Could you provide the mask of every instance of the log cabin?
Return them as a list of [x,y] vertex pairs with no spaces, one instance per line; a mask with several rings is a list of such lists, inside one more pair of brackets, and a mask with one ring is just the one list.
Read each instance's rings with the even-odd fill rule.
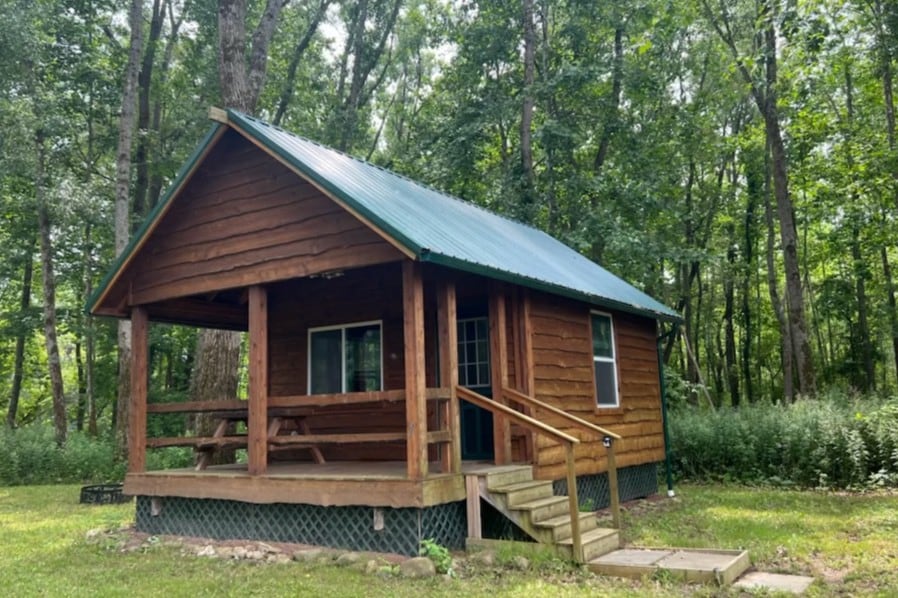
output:
[[[126,493],[137,497],[136,524],[140,531],[221,538],[247,538],[416,554],[421,540],[429,537],[450,548],[461,548],[467,540],[499,535],[549,543],[575,560],[587,561],[618,543],[617,529],[598,529],[593,516],[578,513],[582,502],[599,507],[657,492],[657,465],[666,455],[656,340],[660,324],[680,319],[673,311],[545,233],[235,111],[211,109],[211,129],[88,302],[90,314],[131,319],[132,356]],[[148,329],[154,321],[247,333],[248,396],[178,403],[148,403]],[[216,424],[213,432],[195,436],[147,437],[147,419],[168,413],[203,414]],[[146,471],[146,451],[165,446],[192,446],[197,464],[189,469]],[[220,464],[214,454],[237,449],[237,462]]]

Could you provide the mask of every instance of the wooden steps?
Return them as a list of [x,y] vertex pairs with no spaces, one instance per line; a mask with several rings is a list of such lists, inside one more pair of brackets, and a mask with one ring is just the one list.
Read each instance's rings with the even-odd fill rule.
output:
[[[554,495],[552,481],[533,480],[533,471],[531,466],[474,466],[466,469],[469,508],[468,516],[475,512],[479,519],[479,502],[481,498],[490,504],[539,544],[552,546],[559,556],[583,563],[594,573],[614,576],[639,578],[652,575],[660,570],[669,572],[673,577],[687,582],[714,583],[724,586],[731,584],[749,568],[750,562],[747,552],[736,550],[692,549],[621,549],[619,530],[599,527],[594,513],[577,513],[581,537],[581,555],[574,554],[569,497]],[[469,541],[472,546],[484,541],[472,533]],[[476,502],[477,508],[472,510],[472,501]]]
[[555,496],[552,481],[534,480],[532,466],[487,466],[468,470],[465,475],[477,477],[478,498],[469,496],[469,500],[482,498],[538,543],[552,545],[560,555],[582,563],[619,548],[619,530],[599,528],[594,512],[577,513],[581,536],[582,554],[574,555],[569,499],[565,496]]

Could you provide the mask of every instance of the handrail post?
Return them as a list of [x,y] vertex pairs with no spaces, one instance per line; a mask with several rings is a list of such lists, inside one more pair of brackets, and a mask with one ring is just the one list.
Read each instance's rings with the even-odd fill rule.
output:
[[607,472],[609,484],[610,506],[614,527],[621,530],[621,525],[619,495],[617,472],[613,443],[613,439],[609,436],[604,436],[603,443],[607,452]]
[[574,452],[574,444],[569,442],[565,444],[566,452],[567,480],[571,526],[572,542],[572,557],[574,561],[579,563],[583,562],[582,540],[580,531],[579,520],[579,502],[577,492],[576,476]]

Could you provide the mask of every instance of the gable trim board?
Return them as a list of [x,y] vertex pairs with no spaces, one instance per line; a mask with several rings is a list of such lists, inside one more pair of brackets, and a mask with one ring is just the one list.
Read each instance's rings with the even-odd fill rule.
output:
[[126,315],[122,305],[103,306],[111,289],[154,231],[174,200],[189,181],[199,165],[228,129],[232,129],[297,175],[307,181],[410,259],[434,264],[583,301],[591,305],[673,322],[682,320],[678,314],[545,233],[432,189],[407,178],[305,139],[233,110],[223,111],[213,110],[212,117],[218,120],[179,172],[172,186],[122,253],[88,302],[89,312],[103,315]]

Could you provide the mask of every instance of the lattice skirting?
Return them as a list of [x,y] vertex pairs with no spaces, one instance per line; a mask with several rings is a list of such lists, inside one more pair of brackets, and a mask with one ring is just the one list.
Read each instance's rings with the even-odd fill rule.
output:
[[[657,463],[650,463],[618,469],[618,483],[621,502],[654,495],[658,493]],[[601,509],[610,506],[610,497],[607,473],[579,476],[577,480],[578,499],[581,505],[591,500],[594,508]],[[554,485],[555,494],[565,495],[567,491],[567,485],[566,480],[555,480]]]
[[[139,531],[151,534],[165,534],[226,539],[242,539],[301,543],[337,548],[417,555],[421,540],[430,538],[449,549],[463,549],[467,532],[465,502],[461,501],[424,508],[379,508],[363,506],[333,507],[299,504],[255,504],[228,500],[138,496],[136,511],[136,526]],[[657,463],[622,468],[618,474],[622,502],[657,493]],[[527,541],[528,537],[506,518],[486,503],[482,503],[484,537]],[[609,503],[607,473],[578,477],[578,494],[581,504],[591,500],[596,509],[607,507]],[[566,481],[554,481],[555,494],[566,495]]]
[[379,508],[359,506],[343,507],[328,507],[300,504],[255,504],[226,500],[165,497],[155,499],[158,509],[154,509],[152,497],[138,496],[137,501],[136,528],[144,533],[204,537],[221,540],[238,539],[301,543],[337,548],[417,555],[421,540],[430,538],[451,549],[464,548],[466,532],[466,517],[464,501],[423,508]]

